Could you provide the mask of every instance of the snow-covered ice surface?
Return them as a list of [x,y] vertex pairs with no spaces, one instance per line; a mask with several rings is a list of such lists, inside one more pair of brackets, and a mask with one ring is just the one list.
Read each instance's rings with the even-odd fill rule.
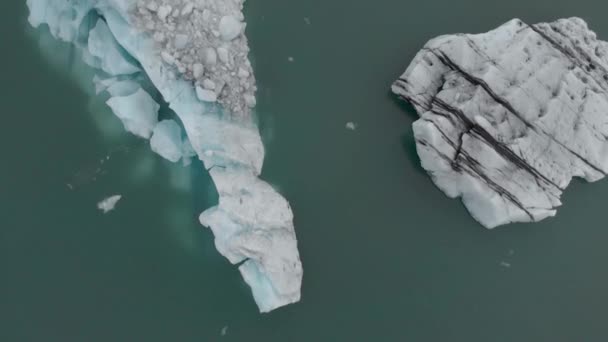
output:
[[[72,43],[81,49],[84,61],[100,71],[94,80],[97,93],[105,91],[111,95],[108,104],[130,132],[147,139],[151,137],[151,149],[173,162],[182,159],[186,165],[190,157],[197,155],[211,175],[219,194],[219,205],[202,212],[199,221],[213,231],[218,251],[236,265],[250,287],[260,311],[267,312],[284,305],[299,301],[303,273],[298,251],[292,212],[288,202],[267,183],[258,178],[262,169],[264,150],[259,132],[252,116],[252,109],[255,104],[255,79],[247,56],[249,49],[244,33],[245,25],[242,10],[243,0],[78,0],[26,0],[30,11],[29,21],[35,28],[45,23],[54,37]],[[142,80],[149,80],[181,121],[185,132],[183,138],[177,121],[158,121],[157,114],[159,106],[145,89]]]
[[488,228],[512,222],[538,221],[556,214],[556,208],[561,205],[560,197],[574,176],[597,182],[608,172],[608,43],[598,40],[582,19],[570,18],[554,22],[531,25],[515,19],[486,34],[467,35],[463,34],[441,36],[428,42],[415,58],[405,72],[392,86],[393,92],[414,106],[420,117],[413,126],[418,152],[422,165],[438,187],[450,197],[460,197],[473,217]]

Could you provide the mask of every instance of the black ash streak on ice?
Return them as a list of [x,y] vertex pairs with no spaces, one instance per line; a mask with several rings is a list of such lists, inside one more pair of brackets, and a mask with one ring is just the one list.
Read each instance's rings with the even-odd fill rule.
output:
[[[571,146],[577,142],[562,141],[556,136],[539,125],[539,119],[543,117],[543,113],[534,116],[532,121],[518,111],[512,101],[499,95],[487,81],[469,72],[450,57],[449,48],[443,49],[443,45],[448,45],[459,39],[474,53],[476,58],[500,71],[507,80],[509,76],[500,65],[501,60],[491,58],[468,35],[456,35],[442,39],[441,44],[432,45],[433,41],[425,46],[405,74],[393,84],[393,91],[400,98],[413,104],[423,121],[433,126],[442,139],[455,151],[451,156],[448,150],[442,150],[425,139],[416,138],[420,153],[421,149],[427,149],[451,166],[453,172],[468,175],[480,181],[487,187],[525,213],[531,222],[537,220],[530,210],[539,208],[522,201],[522,195],[511,192],[503,185],[510,182],[507,175],[504,179],[492,179],[482,160],[478,160],[475,155],[463,147],[465,136],[483,143],[495,151],[504,161],[531,176],[539,190],[545,192],[547,198],[552,197],[559,202],[559,197],[565,189],[560,182],[533,165],[522,152],[512,148],[506,139],[499,139],[473,120],[457,106],[441,98],[448,74],[458,75],[461,90],[474,89],[470,93],[484,92],[493,103],[481,103],[481,108],[478,114],[490,116],[484,112],[484,108],[500,106],[510,115],[524,125],[527,131],[523,137],[556,144],[561,153],[570,155],[569,159],[577,159],[593,172],[597,174],[592,180],[605,176],[607,171]],[[601,94],[604,100],[608,99],[608,71],[598,58],[602,57],[596,47],[594,56],[589,55],[580,45],[579,36],[565,35],[559,26],[575,25],[574,29],[580,29],[580,22],[572,23],[567,21],[550,24],[527,25],[516,19],[515,24],[520,27],[513,35],[531,34],[536,38],[540,53],[561,56],[571,64],[565,72],[574,70],[583,72],[584,76],[578,78],[585,86],[585,94],[589,87],[596,94]],[[423,79],[420,85],[416,83],[421,77],[414,69],[419,66],[431,69],[429,75],[434,71],[442,74],[427,76],[432,80],[438,76],[440,80],[434,83],[438,88],[420,92],[426,86]],[[583,102],[576,111],[570,112],[578,118],[585,115]],[[542,50],[540,41],[546,42],[552,51]],[[592,42],[585,34],[582,38],[587,46]],[[456,140],[453,132],[445,131],[445,127],[458,131]],[[433,170],[428,169],[434,180],[437,175]],[[441,124],[440,118],[445,119],[450,125]],[[440,63],[443,69],[438,71],[435,63]],[[554,205],[544,209],[553,210],[558,206]],[[577,133],[578,128],[574,127],[573,135]],[[606,135],[600,131],[602,137],[606,140]],[[518,79],[520,84],[527,80]],[[594,80],[593,84],[589,84],[589,79]],[[560,39],[550,37],[558,35]],[[561,79],[559,86],[564,86]],[[529,59],[521,62],[528,63]],[[584,94],[583,101],[587,100]]]

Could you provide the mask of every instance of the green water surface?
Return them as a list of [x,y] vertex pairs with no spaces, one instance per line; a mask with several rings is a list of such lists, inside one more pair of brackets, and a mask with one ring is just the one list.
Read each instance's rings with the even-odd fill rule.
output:
[[[593,0],[430,1],[392,0],[360,1],[333,0],[321,1],[248,0],[246,11],[254,65],[260,88],[258,108],[267,154],[263,178],[278,188],[292,204],[304,271],[301,303],[260,315],[249,291],[236,269],[214,249],[212,233],[198,224],[196,215],[214,203],[214,189],[199,162],[187,168],[170,164],[151,152],[145,142],[128,135],[99,98],[90,95],[90,80],[70,57],[69,46],[57,44],[46,57],[42,34],[27,27],[27,10],[23,1],[0,1],[0,64],[3,68],[0,89],[3,117],[0,140],[0,341],[166,342],[181,341],[608,341],[608,247],[608,180],[591,185],[575,181],[566,193],[558,217],[535,224],[514,225],[486,231],[471,218],[458,200],[450,200],[437,190],[419,165],[412,136],[413,111],[390,96],[388,88],[427,40],[444,33],[487,31],[516,16],[531,23],[571,16],[582,16],[602,39],[608,40],[608,3]],[[115,212],[103,216],[96,208],[97,200],[116,193],[124,195]],[[348,120],[359,124],[355,133],[344,128]]]

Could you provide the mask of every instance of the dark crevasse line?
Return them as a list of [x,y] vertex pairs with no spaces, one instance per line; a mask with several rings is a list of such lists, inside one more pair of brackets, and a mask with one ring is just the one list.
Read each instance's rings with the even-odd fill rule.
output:
[[[535,218],[517,198],[517,197],[485,175],[479,162],[464,152],[459,153],[463,157],[461,168],[456,172],[465,172],[474,178],[478,179],[484,183],[493,191],[503,198],[512,203],[521,210],[532,220]],[[441,152],[434,146],[422,139],[417,139],[416,142],[422,146],[432,149],[439,157],[449,163],[453,163],[453,159]]]
[[[505,159],[531,175],[540,188],[547,187],[540,185],[539,180],[560,191],[564,191],[556,183],[549,179],[534,168],[513,151],[503,144],[497,141],[490,133],[467,117],[462,111],[452,106],[435,96],[431,100],[429,105],[423,105],[415,97],[410,95],[408,79],[401,77],[392,85],[404,92],[397,95],[401,98],[420,108],[447,119],[454,126],[456,126],[453,116],[461,122],[465,130],[459,133],[458,141],[453,141],[436,123],[429,119],[422,119],[434,125],[444,140],[456,151],[452,158],[439,151],[423,139],[417,139],[418,143],[431,149],[441,158],[448,162],[456,172],[465,172],[483,182],[491,189],[504,199],[512,203],[533,220],[533,215],[514,194],[498,184],[486,175],[482,165],[463,150],[463,138],[465,134],[473,133],[479,141],[483,141]],[[442,63],[452,70],[459,72],[467,81],[474,85],[480,86],[497,102],[518,116],[517,111],[506,101],[497,96],[483,80],[479,80],[465,72],[445,54],[438,55],[435,51],[430,50]],[[533,130],[534,126],[526,122],[520,114],[518,118]],[[445,81],[441,83],[437,95],[441,90]],[[432,110],[435,105],[439,110]],[[542,208],[549,210],[555,208]]]
[[434,103],[440,108],[448,112],[453,114],[464,122],[468,130],[474,131],[485,140],[487,144],[506,160],[532,175],[535,178],[543,180],[546,183],[556,188],[561,191],[564,191],[555,183],[549,179],[529,164],[523,159],[504,144],[498,141],[482,127],[472,122],[461,110],[450,105],[438,98],[434,98]]
[[[417,140],[418,142],[423,141],[423,145],[432,149],[443,159],[448,162],[454,171],[460,173],[465,172],[473,177],[481,180],[491,189],[504,198],[511,202],[523,211],[534,221],[533,216],[519,200],[509,191],[492,180],[482,170],[483,166],[478,161],[468,154],[462,149],[463,139],[465,135],[476,129],[477,125],[473,125],[467,126],[467,130],[460,133],[457,142],[452,141],[434,121],[426,119],[420,119],[432,124],[440,133],[445,141],[455,149],[455,155],[451,158],[438,150],[437,148],[420,139]],[[478,134],[480,139],[486,139]]]
[[596,70],[597,66],[593,64],[590,56],[585,52],[579,49],[576,50],[585,58],[588,63],[584,63],[573,53],[565,47],[561,45],[536,25],[528,25],[528,27],[536,33],[558,51],[565,56],[576,66],[588,76],[594,80],[605,92],[608,92],[605,84],[608,79],[608,71],[600,65],[605,74],[600,77],[601,80],[591,73],[591,70]]
[[427,111],[429,110],[428,106],[422,104],[412,97],[408,95],[406,95],[410,92],[407,90],[405,86],[409,84],[406,79],[400,78],[395,82],[393,83],[393,87],[399,88],[399,89],[403,90],[403,93],[400,92],[398,95],[400,99],[404,100]]
[[[461,75],[472,84],[481,87],[496,102],[504,107],[529,128],[537,133],[548,137],[549,139],[557,144],[576,157],[591,168],[603,175],[607,174],[599,167],[595,165],[578,153],[572,150],[553,136],[527,121],[508,101],[502,98],[495,93],[486,82],[466,72],[457,64],[450,59],[443,51],[429,50],[432,53],[444,64]],[[545,180],[559,189],[562,190],[559,186],[534,169],[512,151],[506,147],[505,148],[511,154],[521,160],[541,178]]]

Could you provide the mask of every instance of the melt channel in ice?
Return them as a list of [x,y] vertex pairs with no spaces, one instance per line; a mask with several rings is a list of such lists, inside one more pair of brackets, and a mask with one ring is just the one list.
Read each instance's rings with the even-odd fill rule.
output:
[[[169,160],[187,162],[194,153],[204,164],[215,184],[219,197],[219,204],[203,212],[199,221],[213,231],[217,250],[234,264],[238,264],[243,278],[250,287],[260,311],[265,312],[299,301],[303,273],[298,251],[292,212],[288,202],[270,185],[258,178],[262,169],[264,149],[252,112],[255,102],[255,81],[247,55],[249,50],[244,31],[243,0],[30,0],[26,0],[30,11],[29,23],[36,28],[44,23],[55,38],[72,43],[81,50],[85,62],[100,71],[94,80],[97,92],[107,91],[111,97],[107,103],[129,132],[151,141],[152,150]],[[176,114],[185,130],[183,136],[177,121],[158,121],[158,105],[139,82],[142,78],[150,81]]]

